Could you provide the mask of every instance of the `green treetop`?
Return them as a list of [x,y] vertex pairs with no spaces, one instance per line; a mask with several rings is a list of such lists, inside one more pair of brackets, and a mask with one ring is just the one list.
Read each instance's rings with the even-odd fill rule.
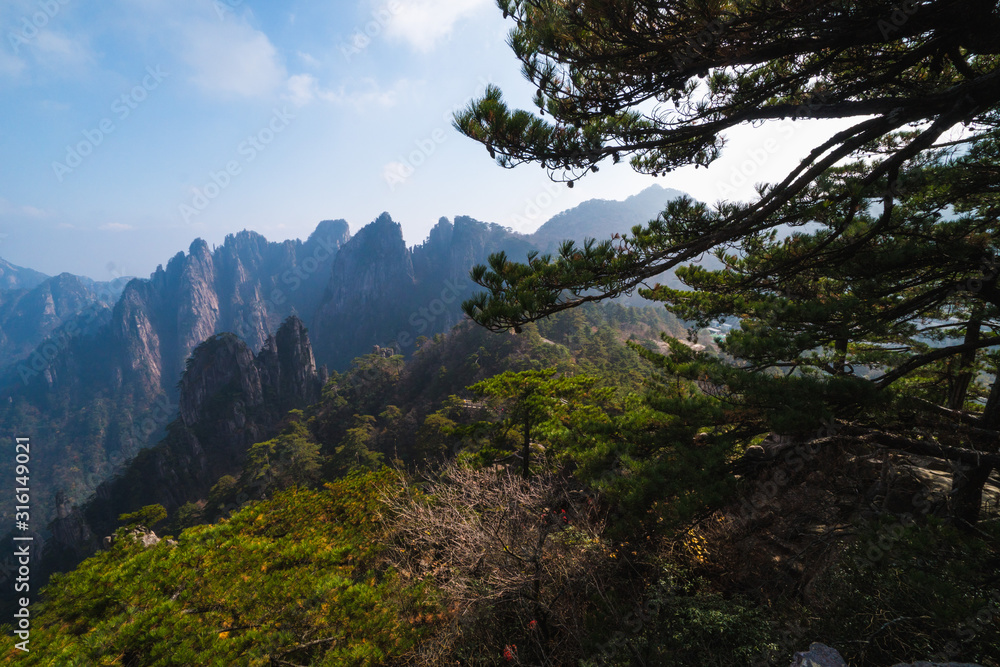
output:
[[530,448],[532,436],[540,424],[561,414],[568,414],[581,405],[584,399],[594,396],[604,396],[606,392],[595,388],[597,378],[590,376],[557,376],[555,369],[545,369],[516,372],[508,371],[468,387],[475,395],[497,399],[502,407],[502,421],[510,427],[520,429],[522,440],[521,462],[523,475],[526,479],[530,474]]

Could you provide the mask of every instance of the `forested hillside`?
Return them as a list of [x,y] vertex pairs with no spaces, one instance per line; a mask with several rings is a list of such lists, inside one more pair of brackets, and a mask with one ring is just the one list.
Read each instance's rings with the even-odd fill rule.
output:
[[[684,338],[684,328],[658,311],[609,306],[583,308],[526,326],[520,334],[494,334],[468,324],[421,342],[410,361],[378,349],[329,379],[317,404],[287,413],[278,436],[249,447],[242,469],[167,514],[155,504],[123,517],[112,546],[51,581],[33,616],[31,652],[15,658],[26,664],[188,664],[526,664],[786,664],[792,652],[818,640],[837,647],[855,665],[882,665],[941,652],[989,666],[1000,636],[991,620],[968,638],[970,611],[993,609],[989,585],[997,559],[995,522],[983,522],[974,536],[947,525],[948,504],[936,483],[910,474],[920,466],[904,457],[875,452],[833,428],[791,439],[726,421],[726,401],[677,375],[677,368],[714,354],[656,334],[662,329]],[[913,495],[925,510],[893,518]]]

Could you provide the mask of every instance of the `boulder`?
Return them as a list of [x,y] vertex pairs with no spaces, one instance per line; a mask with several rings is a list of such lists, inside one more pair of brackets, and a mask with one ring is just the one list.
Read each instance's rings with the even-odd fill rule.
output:
[[820,643],[812,643],[808,651],[796,653],[790,667],[849,667],[837,650]]

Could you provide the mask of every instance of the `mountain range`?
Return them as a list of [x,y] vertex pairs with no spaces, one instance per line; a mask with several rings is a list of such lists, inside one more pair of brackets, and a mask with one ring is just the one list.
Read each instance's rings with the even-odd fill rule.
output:
[[[34,484],[45,491],[35,511],[39,521],[55,519],[57,503],[64,507],[81,502],[145,448],[161,439],[178,413],[180,379],[195,350],[205,341],[229,331],[250,350],[264,350],[281,323],[291,316],[309,327],[320,379],[328,369],[345,370],[353,359],[379,346],[409,355],[422,337],[446,331],[462,319],[461,303],[476,291],[468,275],[470,268],[501,249],[516,261],[532,250],[550,251],[557,239],[605,238],[655,217],[668,200],[682,193],[654,186],[623,202],[593,200],[558,215],[529,236],[463,216],[439,220],[423,243],[407,248],[400,225],[385,213],[352,236],[344,220],[324,220],[307,239],[273,242],[247,230],[229,236],[215,249],[199,238],[147,278],[102,284],[65,273],[53,278],[5,263],[0,267],[0,361],[0,421],[9,432],[28,432],[43,445],[33,457]],[[13,506],[5,501],[0,511],[3,521],[12,517]]]

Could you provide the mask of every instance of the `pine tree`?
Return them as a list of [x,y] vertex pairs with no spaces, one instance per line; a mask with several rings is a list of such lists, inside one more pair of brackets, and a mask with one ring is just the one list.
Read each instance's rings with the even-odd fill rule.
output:
[[541,424],[561,414],[567,414],[579,407],[583,400],[589,397],[593,389],[594,396],[603,396],[606,392],[594,388],[598,378],[587,376],[557,376],[555,369],[515,372],[508,371],[473,385],[469,389],[478,396],[496,399],[501,405],[502,414],[501,421],[510,429],[518,429],[521,439],[521,471],[524,478],[530,477],[530,459],[532,439]]
[[[779,183],[759,187],[756,202],[707,205],[684,198],[674,200],[649,224],[603,242],[564,243],[556,256],[531,254],[523,264],[496,253],[471,276],[488,290],[463,304],[466,314],[492,330],[512,329],[568,308],[630,292],[652,277],[712,249],[724,263],[722,272],[684,266],[676,272],[695,292],[658,287],[640,293],[666,302],[674,313],[702,324],[730,317],[743,323],[722,345],[736,365],[701,355],[683,369],[702,387],[721,394],[744,411],[744,422],[791,430],[823,417],[857,415],[855,436],[883,446],[949,459],[967,467],[954,476],[954,514],[967,524],[976,522],[983,483],[999,460],[1000,383],[994,383],[982,412],[966,401],[989,349],[998,343],[997,220],[997,42],[980,29],[1000,22],[995,2],[964,3],[960,7],[983,24],[954,23],[955,3],[933,0],[897,5],[875,1],[798,4],[763,2],[514,2],[500,2],[516,23],[510,42],[537,91],[538,116],[508,109],[495,87],[456,118],[457,128],[485,145],[503,167],[535,161],[571,184],[604,159],[630,155],[633,169],[656,175],[687,164],[708,165],[721,154],[723,131],[738,125],[794,117],[858,119],[815,149]],[[960,432],[932,443],[913,437],[908,415],[940,433]],[[874,412],[904,398],[895,424],[879,423]],[[776,231],[789,227],[796,232],[784,239]]]
[[[958,2],[949,0],[792,3],[755,0],[720,2],[622,0],[564,2],[553,0],[498,0],[515,25],[510,42],[536,92],[537,113],[509,109],[495,86],[455,117],[456,128],[481,143],[505,168],[532,161],[549,170],[551,177],[573,183],[604,160],[630,157],[632,168],[655,176],[689,164],[707,166],[722,153],[725,131],[742,124],[806,118],[854,119],[855,123],[817,146],[784,178],[749,204],[722,203],[712,208],[686,199],[672,203],[657,220],[627,237],[579,246],[565,243],[556,257],[531,256],[527,265],[514,263],[499,253],[473,275],[492,295],[468,301],[466,312],[488,327],[511,328],[577,304],[631,291],[644,281],[721,245],[772,229],[783,222],[780,210],[824,174],[847,158],[870,157],[860,183],[865,189],[893,183],[903,165],[945,139],[947,131],[964,123],[972,134],[994,126],[1000,91],[996,35],[1000,21],[994,1]],[[835,191],[835,204],[860,206],[857,191]]]

